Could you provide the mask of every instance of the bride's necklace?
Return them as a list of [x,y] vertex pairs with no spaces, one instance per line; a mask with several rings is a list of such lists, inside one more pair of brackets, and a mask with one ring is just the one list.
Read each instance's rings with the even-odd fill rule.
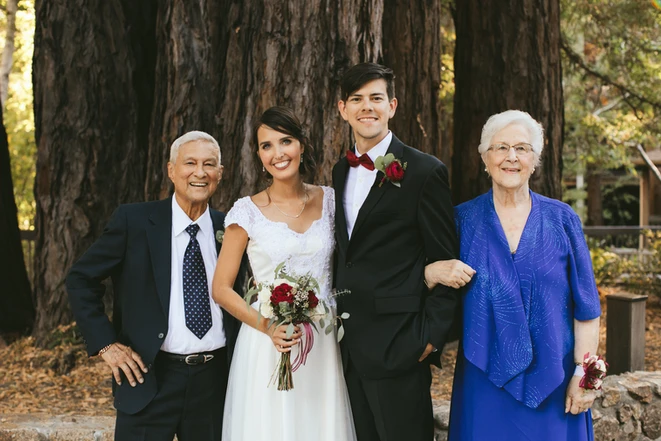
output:
[[286,213],[278,207],[278,205],[272,199],[269,192],[269,188],[268,186],[265,190],[268,198],[269,200],[269,204],[272,203],[275,208],[282,214],[287,217],[292,218],[299,218],[302,214],[306,207],[307,203],[309,199],[309,195],[307,189],[306,190],[304,186],[305,198],[305,199],[303,203],[303,207],[301,209],[298,214],[292,216],[292,215]]

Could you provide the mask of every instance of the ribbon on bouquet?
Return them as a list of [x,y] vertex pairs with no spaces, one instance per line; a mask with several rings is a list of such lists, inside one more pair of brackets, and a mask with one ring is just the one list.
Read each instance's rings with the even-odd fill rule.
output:
[[292,372],[295,372],[301,365],[305,365],[309,354],[311,351],[314,344],[314,335],[313,330],[311,324],[307,322],[300,323],[303,326],[304,330],[299,346],[299,350],[297,355],[292,365]]

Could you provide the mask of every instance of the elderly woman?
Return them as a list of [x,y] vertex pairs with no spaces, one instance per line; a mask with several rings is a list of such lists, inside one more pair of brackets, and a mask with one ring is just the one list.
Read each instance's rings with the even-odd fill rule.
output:
[[561,441],[593,440],[590,407],[597,393],[582,387],[584,354],[595,354],[598,345],[600,305],[589,254],[579,218],[568,205],[532,192],[529,188],[529,179],[539,164],[543,146],[543,127],[526,112],[511,110],[491,116],[483,128],[478,149],[493,183],[491,191],[457,207],[455,215],[460,243],[461,261],[439,262],[428,266],[424,275],[430,287],[437,283],[458,287],[466,285],[463,301],[463,336],[458,357],[453,389],[449,434],[449,441],[509,440]]

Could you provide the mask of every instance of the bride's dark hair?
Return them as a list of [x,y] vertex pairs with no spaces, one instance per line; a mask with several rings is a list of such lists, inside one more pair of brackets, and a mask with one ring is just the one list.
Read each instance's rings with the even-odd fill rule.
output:
[[253,124],[252,133],[252,142],[256,157],[254,163],[258,176],[262,176],[269,181],[273,177],[267,172],[262,172],[262,164],[258,154],[259,148],[257,133],[260,126],[266,126],[272,129],[296,138],[304,149],[302,155],[303,162],[299,166],[299,173],[305,181],[313,179],[315,174],[316,166],[313,149],[309,139],[299,120],[290,108],[279,106],[275,106],[266,110],[257,121]]

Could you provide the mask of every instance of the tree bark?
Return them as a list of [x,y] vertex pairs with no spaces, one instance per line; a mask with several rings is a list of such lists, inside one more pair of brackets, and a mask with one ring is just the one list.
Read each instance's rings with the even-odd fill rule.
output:
[[[35,260],[34,282],[37,306],[37,316],[34,333],[40,339],[56,326],[71,320],[64,284],[64,279],[70,266],[100,234],[112,211],[121,203],[142,200],[146,157],[145,136],[140,136],[145,107],[151,108],[141,89],[145,75],[138,70],[145,65],[144,54],[134,50],[133,44],[137,38],[135,27],[140,21],[134,17],[127,17],[119,0],[74,0],[54,2],[41,0],[35,3],[36,25],[33,65],[35,130],[38,153],[35,191],[36,205],[37,254]],[[152,3],[144,1],[132,6],[134,15],[149,8]]]
[[18,6],[18,0],[6,0],[6,5],[5,9],[6,15],[6,23],[5,44],[3,49],[1,62],[0,65],[0,97],[1,105],[3,109],[8,95],[9,76],[11,72],[13,63],[13,55],[15,47],[16,17]]
[[360,61],[377,61],[381,54],[381,22],[383,3],[364,0],[351,0],[275,2],[260,0],[248,0],[240,2],[167,2],[167,7],[159,11],[157,42],[156,90],[149,149],[147,198],[158,198],[169,194],[171,186],[164,172],[170,142],[188,130],[199,129],[214,134],[221,146],[224,177],[211,205],[226,211],[238,197],[256,192],[260,187],[253,165],[255,155],[250,143],[252,121],[272,105],[284,105],[292,108],[309,132],[318,166],[315,182],[329,185],[332,166],[348,146],[349,128],[341,119],[337,110],[339,95],[339,78],[341,71]]
[[487,2],[476,0],[461,0],[456,3],[456,29],[455,76],[456,88],[454,107],[453,193],[456,203],[463,202],[487,191],[491,184],[477,150],[482,127],[490,115],[510,109],[520,109],[528,112],[544,126],[546,140],[541,163],[531,181],[531,189],[554,198],[561,197],[563,117],[560,50],[559,0],[506,0],[495,2]]
[[[0,296],[0,332],[14,331],[25,332],[31,328],[34,318],[34,309],[31,294],[31,290],[26,270],[17,216],[17,210],[14,198],[8,143],[4,125],[0,123],[0,246],[2,250],[0,266],[0,280],[2,280],[2,288]],[[2,119],[2,109],[0,109],[0,122]]]
[[392,130],[407,144],[438,157],[449,166],[451,151],[440,144],[442,135],[440,122],[441,106],[439,95],[440,89],[441,55],[441,0],[421,0],[413,2],[405,0],[385,0],[383,23],[383,63],[393,69],[396,74],[395,94],[398,98],[398,110],[390,125]]

